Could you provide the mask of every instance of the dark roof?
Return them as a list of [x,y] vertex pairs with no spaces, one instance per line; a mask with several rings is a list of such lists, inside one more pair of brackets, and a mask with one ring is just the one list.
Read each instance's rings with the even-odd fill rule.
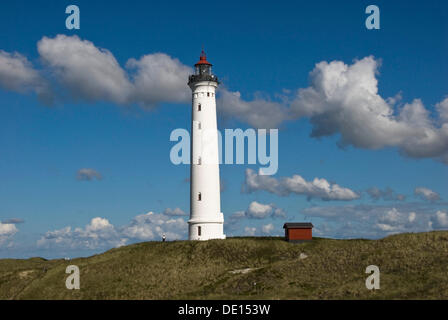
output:
[[304,222],[297,223],[293,222],[289,223],[285,223],[283,227],[284,228],[313,228],[313,224],[312,223]]

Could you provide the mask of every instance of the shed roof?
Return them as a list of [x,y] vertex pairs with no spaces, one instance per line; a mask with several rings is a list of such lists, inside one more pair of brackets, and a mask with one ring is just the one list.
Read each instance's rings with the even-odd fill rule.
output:
[[313,224],[308,222],[288,222],[290,223],[285,223],[283,226],[283,228],[289,229],[290,228],[313,228]]

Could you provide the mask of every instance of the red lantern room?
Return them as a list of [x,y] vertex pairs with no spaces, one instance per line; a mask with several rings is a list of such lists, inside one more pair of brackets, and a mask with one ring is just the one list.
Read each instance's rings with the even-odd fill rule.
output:
[[200,81],[213,81],[219,83],[217,78],[216,76],[212,74],[212,70],[211,69],[212,65],[211,63],[207,61],[206,53],[202,50],[199,61],[194,65],[195,67],[195,74],[190,76],[189,79],[189,84],[194,83]]
[[203,49],[200,56],[200,60],[195,64],[195,74],[198,75],[211,75],[211,68],[212,64],[208,62],[204,51]]

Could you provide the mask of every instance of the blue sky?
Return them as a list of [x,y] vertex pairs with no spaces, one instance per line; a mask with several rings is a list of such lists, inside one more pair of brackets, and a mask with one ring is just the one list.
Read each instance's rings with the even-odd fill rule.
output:
[[[279,129],[279,170],[270,182],[258,177],[257,184],[247,188],[246,169],[257,170],[257,165],[222,165],[220,173],[225,186],[220,198],[228,235],[278,235],[285,221],[312,221],[316,235],[331,237],[359,237],[376,238],[397,232],[412,232],[448,228],[447,190],[448,136],[448,117],[447,4],[439,1],[347,1],[343,3],[331,1],[226,2],[201,4],[136,1],[119,2],[91,1],[64,2],[58,1],[13,1],[0,6],[0,80],[0,257],[26,257],[38,255],[48,257],[86,255],[133,241],[159,240],[156,216],[173,238],[185,239],[189,205],[188,165],[172,165],[169,155],[173,142],[168,141],[172,129],[190,127],[189,100],[184,98],[183,74],[197,61],[202,45],[222,82],[218,105],[220,129],[262,127],[266,122]],[[149,74],[153,82],[165,75],[156,66],[168,63],[179,79],[154,89],[151,82],[144,82],[135,96],[123,102],[121,92],[130,81],[125,79]],[[305,111],[306,99],[297,89],[318,90],[332,74],[339,81],[347,76],[352,83],[341,87],[338,96],[313,97],[312,108],[322,103],[322,110]],[[103,74],[111,64],[78,67],[75,53],[60,51],[59,43],[99,56],[99,64],[111,57],[116,60],[110,79]],[[343,200],[325,199],[312,183],[316,177],[356,192],[357,197]],[[389,105],[394,113],[384,127],[376,126],[375,116],[368,112],[352,117],[360,107],[379,108]],[[374,3],[380,8],[381,30],[366,30],[364,8]],[[81,30],[66,30],[65,6],[77,4],[81,12]],[[273,184],[298,174],[308,183],[298,191],[284,189],[271,191]],[[344,97],[358,94],[364,85],[376,90],[371,107],[364,96],[348,102]],[[83,169],[95,170],[102,178],[79,179],[78,172]],[[7,63],[25,60],[26,74],[7,68]],[[55,100],[51,105],[38,98],[40,90],[49,91]],[[265,115],[265,123],[255,123],[250,116],[259,113]],[[321,127],[334,129],[330,135],[311,133]],[[262,206],[262,219],[254,214],[254,203]],[[420,131],[436,137],[428,142],[419,135]],[[284,217],[272,217],[276,208],[283,212]],[[84,74],[93,88],[83,86]],[[135,70],[126,63],[135,58]],[[340,72],[339,66],[345,66],[351,73]],[[105,85],[113,78],[112,90]],[[175,227],[166,227],[171,218]],[[238,99],[228,99],[239,91]],[[315,67],[324,60],[329,64]],[[416,111],[426,110],[426,116]]]

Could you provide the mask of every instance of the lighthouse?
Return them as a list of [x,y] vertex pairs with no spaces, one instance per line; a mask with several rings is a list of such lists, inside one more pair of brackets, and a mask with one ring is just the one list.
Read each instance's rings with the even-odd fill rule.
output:
[[189,76],[188,84],[192,91],[192,114],[191,137],[190,197],[189,240],[225,239],[223,228],[224,218],[220,206],[220,190],[219,157],[215,91],[219,83],[218,78],[212,74],[212,64],[208,62],[204,51],[202,50],[199,61],[195,65],[195,74]]

